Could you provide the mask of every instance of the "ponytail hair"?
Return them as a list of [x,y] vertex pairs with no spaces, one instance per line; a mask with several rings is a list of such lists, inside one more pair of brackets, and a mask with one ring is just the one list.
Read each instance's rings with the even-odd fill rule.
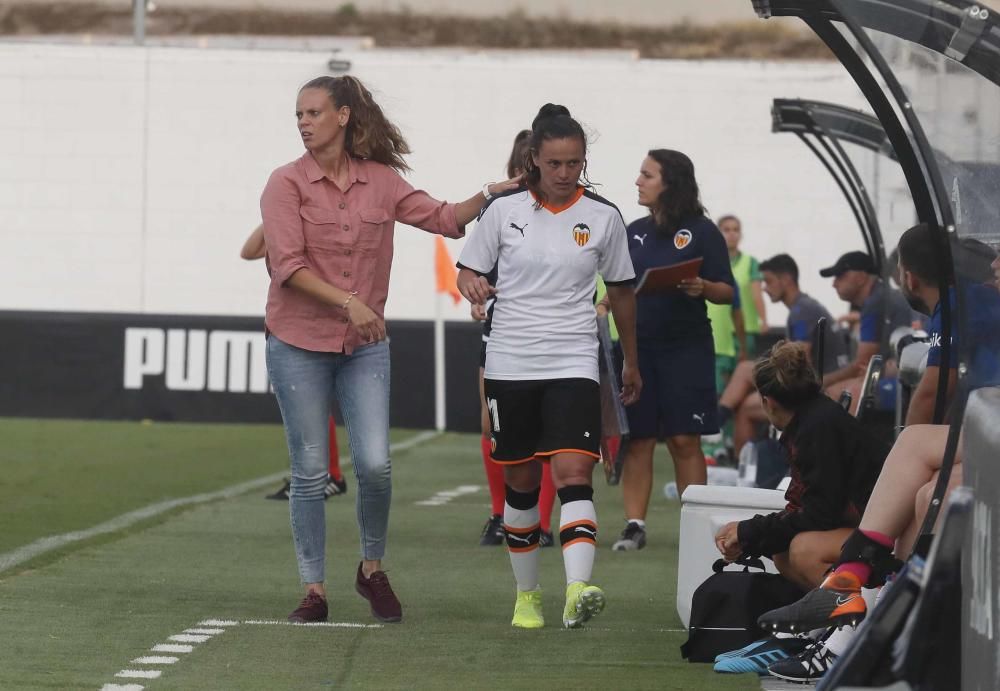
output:
[[760,394],[774,399],[784,407],[793,411],[808,401],[821,394],[822,388],[819,378],[812,364],[805,344],[798,342],[779,341],[769,352],[755,363],[752,375],[754,385]]
[[515,137],[506,168],[507,179],[514,178],[520,170],[523,174],[527,169],[527,161],[530,157],[530,141],[532,134],[532,130],[524,129],[519,132]]
[[381,163],[401,173],[411,170],[403,157],[411,153],[411,149],[397,126],[388,120],[368,89],[356,77],[348,76],[335,77],[321,76],[308,81],[301,89],[321,89],[327,92],[335,108],[347,106],[351,112],[345,135],[345,149],[351,156]]
[[652,212],[657,227],[664,235],[671,235],[680,229],[682,220],[703,215],[705,210],[701,202],[699,189],[695,176],[694,166],[689,157],[678,151],[666,149],[655,149],[648,152],[648,156],[658,163],[661,169],[661,179],[664,185],[664,190],[660,195]]
[[586,176],[586,160],[587,138],[581,125],[571,116],[569,111],[565,106],[548,103],[541,107],[532,123],[529,154],[525,158],[525,183],[536,199],[536,207],[540,208],[547,200],[540,186],[541,171],[534,163],[531,153],[538,154],[544,141],[554,139],[577,138],[581,141],[584,151],[584,166],[581,178],[585,187],[590,187],[591,183]]

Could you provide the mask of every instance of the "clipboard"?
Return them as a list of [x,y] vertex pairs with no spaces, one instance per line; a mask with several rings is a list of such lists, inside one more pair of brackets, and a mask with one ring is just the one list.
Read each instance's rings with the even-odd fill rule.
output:
[[643,274],[635,289],[636,295],[648,295],[674,291],[678,290],[678,284],[684,279],[690,279],[698,276],[703,260],[702,256],[693,259],[666,266],[647,269]]

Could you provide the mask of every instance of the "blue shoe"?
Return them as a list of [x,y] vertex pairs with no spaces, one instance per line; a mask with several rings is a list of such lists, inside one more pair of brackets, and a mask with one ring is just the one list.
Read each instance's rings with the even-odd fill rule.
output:
[[772,636],[755,642],[739,650],[717,656],[714,671],[722,673],[745,673],[752,672],[761,675],[767,675],[769,665],[796,656],[806,649],[810,641],[799,637],[785,638],[776,638]]

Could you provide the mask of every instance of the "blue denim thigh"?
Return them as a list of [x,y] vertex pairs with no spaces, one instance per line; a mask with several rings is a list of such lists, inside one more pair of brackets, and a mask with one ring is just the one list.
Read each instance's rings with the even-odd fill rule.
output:
[[305,350],[290,345],[271,335],[267,339],[267,367],[283,420],[289,453],[291,470],[289,508],[293,536],[300,577],[303,583],[324,582],[325,558],[325,518],[324,489],[328,476],[329,442],[328,420],[338,355]]
[[356,504],[357,518],[360,530],[361,554],[363,559],[380,560],[385,553],[392,488],[389,448],[390,350],[387,340],[356,349],[350,356],[344,356],[338,364],[334,386],[342,417],[348,432],[355,475],[358,481]]

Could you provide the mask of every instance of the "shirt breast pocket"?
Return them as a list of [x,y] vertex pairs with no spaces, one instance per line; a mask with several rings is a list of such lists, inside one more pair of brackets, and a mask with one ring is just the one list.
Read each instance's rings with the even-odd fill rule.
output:
[[381,245],[387,224],[390,220],[390,214],[384,209],[380,208],[362,209],[359,214],[360,222],[358,240],[359,247],[364,250],[375,250]]
[[341,227],[339,214],[335,211],[315,206],[302,206],[299,211],[303,221],[303,231],[305,247],[315,250],[335,251],[338,247],[337,234]]

